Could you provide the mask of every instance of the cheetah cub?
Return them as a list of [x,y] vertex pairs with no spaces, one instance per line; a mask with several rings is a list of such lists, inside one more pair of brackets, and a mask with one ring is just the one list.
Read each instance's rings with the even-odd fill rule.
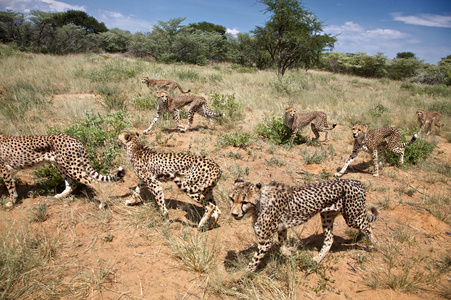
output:
[[[215,113],[211,112],[208,106],[205,98],[200,96],[180,96],[174,97],[170,96],[165,92],[157,92],[158,100],[158,104],[156,116],[150,125],[147,129],[143,131],[143,134],[148,134],[160,116],[160,113],[164,111],[170,112],[174,117],[177,127],[184,133],[190,126],[194,119],[194,115],[196,112],[208,119],[212,128],[214,128],[214,124],[211,117],[221,117],[224,115],[221,113]],[[180,124],[180,117],[179,110],[188,105],[188,123],[185,127]]]
[[434,111],[428,112],[424,110],[418,109],[416,112],[417,117],[420,124],[420,129],[419,133],[421,133],[425,128],[428,136],[429,135],[431,131],[432,123],[436,126],[437,133],[441,133],[441,128],[445,125],[440,122],[441,116],[442,115],[438,112]]
[[215,202],[213,195],[213,190],[220,178],[222,173],[221,168],[212,160],[207,158],[189,154],[165,152],[158,152],[142,144],[137,133],[127,132],[122,132],[117,139],[118,146],[125,149],[128,157],[133,167],[134,172],[139,179],[139,183],[134,192],[131,199],[126,201],[126,205],[131,205],[136,204],[139,200],[140,191],[142,186],[146,185],[154,196],[161,212],[167,218],[168,212],[165,205],[165,201],[161,181],[173,180],[179,188],[187,194],[192,199],[202,204],[206,212],[198,224],[198,229],[202,229],[207,224],[209,229],[213,227],[217,222],[221,213]]
[[336,127],[336,123],[334,123],[330,129],[328,126],[327,121],[327,117],[325,113],[321,111],[317,111],[306,113],[297,113],[295,108],[288,107],[285,111],[285,125],[292,130],[291,141],[293,141],[296,134],[300,129],[310,124],[316,140],[320,137],[319,132],[325,132],[325,138],[324,142],[328,141],[328,132]]
[[367,126],[359,125],[355,125],[352,129],[354,141],[353,150],[350,156],[343,167],[339,172],[334,174],[337,178],[343,175],[351,162],[355,159],[359,151],[363,151],[371,153],[374,165],[374,171],[373,176],[377,177],[379,176],[378,149],[384,161],[385,159],[385,146],[388,151],[399,154],[399,165],[402,165],[404,157],[405,147],[413,143],[418,138],[416,133],[409,142],[403,143],[400,142],[400,129],[393,127],[389,127],[373,130],[368,130]]
[[231,215],[237,220],[241,220],[248,212],[252,217],[253,226],[258,242],[258,249],[248,267],[249,271],[254,272],[274,242],[272,237],[277,231],[279,242],[287,241],[287,229],[300,225],[306,222],[320,212],[325,237],[323,246],[314,260],[318,263],[326,256],[332,246],[334,237],[332,231],[335,218],[341,213],[348,226],[359,229],[366,234],[372,244],[376,242],[372,234],[370,223],[376,220],[378,215],[376,208],[371,208],[372,215],[366,213],[366,199],[365,190],[361,182],[355,180],[337,179],[304,186],[292,186],[274,182],[265,185],[252,183],[237,179],[229,196],[231,204]]
[[155,91],[162,90],[172,92],[176,89],[179,89],[181,93],[186,94],[190,92],[192,90],[188,89],[187,91],[183,91],[182,87],[177,82],[169,80],[162,80],[152,79],[148,77],[141,77],[141,82],[146,84],[148,88]]

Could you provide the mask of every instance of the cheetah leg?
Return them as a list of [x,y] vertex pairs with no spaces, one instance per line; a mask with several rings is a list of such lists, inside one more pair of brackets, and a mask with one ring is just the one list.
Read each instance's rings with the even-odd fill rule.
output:
[[208,227],[209,229],[213,227],[218,221],[221,214],[221,211],[218,206],[217,206],[213,197],[213,193],[212,190],[210,190],[206,193],[206,197],[205,198],[208,202],[207,206],[214,206],[213,211],[209,218],[210,221],[209,222]]
[[168,216],[168,212],[165,205],[165,201],[163,191],[161,184],[162,183],[155,179],[153,180],[145,180],[144,182],[148,187],[150,191],[155,197],[158,206],[162,214],[166,219]]
[[5,204],[6,207],[9,208],[13,206],[16,203],[18,196],[16,189],[15,183],[13,179],[13,169],[9,165],[5,165],[4,161],[0,158],[0,169],[1,175],[9,193],[10,197],[10,201]]
[[186,132],[186,131],[190,126],[193,121],[194,116],[194,112],[191,108],[188,112],[188,124],[184,127],[186,128],[180,129],[182,132]]
[[345,172],[349,165],[350,165],[357,155],[357,152],[353,152],[348,159],[345,164],[340,171],[334,174],[335,177],[341,177]]
[[373,154],[372,152],[372,157],[374,166],[374,170],[373,175],[374,177],[378,177],[379,175],[379,170],[378,157],[378,153],[377,149],[374,149]]
[[58,199],[66,197],[71,194],[75,187],[76,187],[73,180],[72,179],[65,176],[63,176],[65,183],[65,190],[59,194],[55,195],[54,197]]
[[149,127],[145,130],[143,132],[144,135],[148,134],[148,133],[152,128],[159,118],[160,116],[159,111],[157,111],[157,113],[155,117]]
[[339,212],[332,212],[328,211],[326,212],[321,212],[322,227],[323,227],[325,237],[323,245],[318,255],[313,258],[314,262],[320,263],[321,261],[326,255],[329,251],[333,243],[334,239],[333,232],[332,234],[333,228],[333,224],[336,217],[338,216]]
[[130,206],[130,205],[134,205],[140,202],[141,202],[140,196],[141,190],[144,184],[144,182],[140,179],[138,184],[133,192],[131,199],[125,201],[125,205]]
[[311,125],[311,129],[315,136],[314,140],[318,140],[320,136],[318,129],[315,127],[317,126],[312,123]]
[[293,143],[294,139],[296,135],[299,130],[299,128],[295,128],[292,132],[291,139],[290,138],[290,143]]
[[213,130],[215,127],[215,126],[211,118],[207,113],[203,106],[199,108],[198,113],[204,117],[208,120],[211,127]]
[[379,146],[378,149],[378,153],[380,154],[381,158],[379,162],[379,165],[383,166],[386,160],[385,151],[385,147],[383,146]]
[[396,147],[390,150],[392,153],[396,153],[399,154],[399,158],[398,162],[399,166],[402,166],[404,161],[404,154],[405,150],[404,148]]
[[177,110],[174,110],[173,114],[176,126],[176,128],[184,128],[183,125],[180,124],[180,115],[179,110],[175,109]]
[[251,272],[255,272],[255,271],[262,260],[271,247],[273,243],[271,239],[268,240],[264,239],[266,240],[259,239],[257,252],[254,255],[252,260],[249,264],[247,269]]

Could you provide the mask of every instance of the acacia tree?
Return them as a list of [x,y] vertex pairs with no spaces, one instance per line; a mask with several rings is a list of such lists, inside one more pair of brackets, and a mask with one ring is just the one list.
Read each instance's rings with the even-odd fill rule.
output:
[[268,51],[272,61],[277,65],[278,73],[278,77],[282,77],[287,69],[301,66],[307,69],[319,60],[319,55],[327,48],[331,49],[336,41],[335,37],[322,33],[323,29],[323,25],[312,12],[308,11],[298,0],[259,0],[258,2],[268,6],[263,12],[272,14],[263,27],[259,26],[252,32],[257,39],[259,45]]

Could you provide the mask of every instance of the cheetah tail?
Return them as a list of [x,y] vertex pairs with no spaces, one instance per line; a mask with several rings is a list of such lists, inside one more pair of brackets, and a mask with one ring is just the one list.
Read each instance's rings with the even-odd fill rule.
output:
[[370,223],[376,221],[377,218],[379,213],[378,212],[376,208],[375,207],[371,207],[370,210],[371,210],[371,214],[367,214],[368,219],[368,223],[369,221]]
[[403,148],[410,145],[411,144],[417,139],[418,135],[416,134],[414,134],[414,135],[410,141],[402,144],[401,147]]
[[178,89],[182,92],[180,93],[186,94],[190,92],[192,91],[189,89],[186,91],[182,91],[184,90],[180,87],[182,86],[178,86]]

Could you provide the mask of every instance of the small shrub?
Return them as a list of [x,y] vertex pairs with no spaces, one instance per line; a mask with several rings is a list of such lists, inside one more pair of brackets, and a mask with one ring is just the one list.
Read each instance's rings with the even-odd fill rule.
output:
[[[415,165],[420,161],[425,159],[431,157],[433,151],[435,146],[429,143],[425,140],[421,138],[417,138],[415,142],[405,148],[404,161],[404,165]],[[386,158],[388,163],[395,165],[397,164],[399,158],[399,154],[392,153],[385,149]],[[401,136],[401,142],[403,143],[407,141],[406,136],[406,132],[403,132]]]
[[258,70],[258,68],[254,67],[245,67],[241,65],[231,65],[230,67],[231,69],[236,71],[240,73],[256,73]]
[[217,143],[220,148],[230,145],[231,146],[245,149],[248,145],[249,146],[253,139],[252,134],[244,132],[231,132],[231,133],[223,135],[223,136],[219,138]]
[[302,151],[301,149],[301,156],[302,154],[304,160],[304,164],[308,165],[309,164],[319,164],[328,159],[328,155],[327,151],[323,150],[315,150],[313,154],[309,153],[307,150],[303,149]]
[[48,207],[46,203],[40,203],[35,207],[33,208],[31,216],[31,221],[34,222],[43,222],[48,219],[47,209]]
[[63,190],[65,186],[64,180],[59,172],[55,166],[54,163],[50,163],[50,164],[36,168],[34,171],[34,175],[37,179],[36,184],[38,189],[38,193],[50,193],[55,194]]
[[266,163],[270,166],[284,166],[285,164],[285,162],[284,161],[279,159],[276,157],[271,157],[270,159],[266,159]]
[[226,114],[223,118],[215,119],[221,124],[227,121],[224,120],[228,120],[232,122],[244,119],[244,114],[242,110],[243,105],[236,100],[235,94],[220,94],[213,92],[209,97],[212,102],[211,106],[215,111]]
[[102,96],[103,100],[102,105],[109,110],[123,110],[126,108],[127,96],[118,89],[119,88],[108,86],[109,85],[104,85],[97,88],[97,92]]
[[[259,135],[270,140],[272,142],[278,145],[281,145],[290,143],[291,133],[291,129],[290,129],[284,125],[285,116],[283,114],[277,119],[274,115],[270,118],[265,118],[262,123],[257,124],[256,130]],[[293,143],[298,144],[305,143],[306,139],[300,135],[299,131],[295,137]]]

